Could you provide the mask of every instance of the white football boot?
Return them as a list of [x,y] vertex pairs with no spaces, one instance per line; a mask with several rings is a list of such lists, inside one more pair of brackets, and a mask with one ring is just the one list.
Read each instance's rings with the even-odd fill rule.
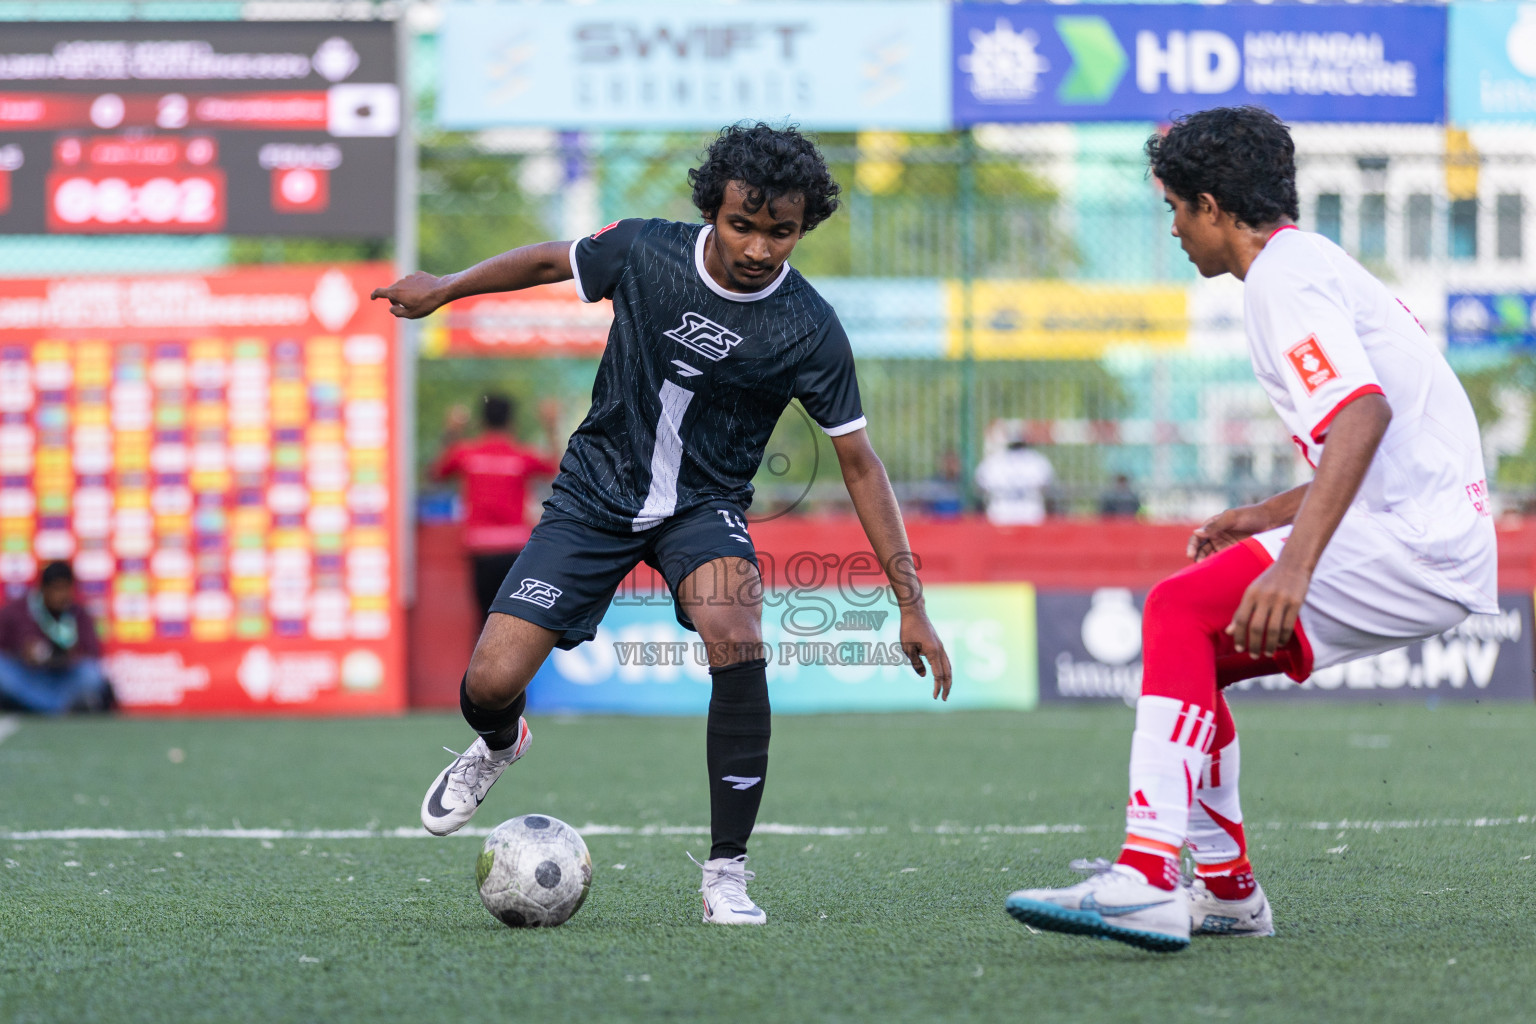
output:
[[492,756],[483,738],[478,737],[471,745],[437,776],[424,798],[421,809],[421,821],[428,832],[439,836],[448,835],[463,826],[475,813],[491,787],[505,769],[524,755],[531,745],[531,732],[525,720],[520,718],[518,739],[509,757],[501,759]]
[[704,923],[735,925],[761,925],[766,923],[766,913],[747,896],[746,883],[755,878],[755,873],[746,869],[747,854],[732,858],[715,858],[702,863],[703,878],[700,891],[702,895]]
[[1197,935],[1216,935],[1240,937],[1266,937],[1274,935],[1273,915],[1262,887],[1257,885],[1253,893],[1245,899],[1233,901],[1222,900],[1210,893],[1204,881],[1197,876],[1188,886],[1188,893],[1191,933]]
[[1068,888],[1019,890],[1010,895],[1004,904],[1008,912],[1023,924],[1041,929],[1113,939],[1155,952],[1172,952],[1186,949],[1190,942],[1189,896],[1182,886],[1170,891],[1146,883],[1139,872],[1101,860],[1075,860],[1070,864],[1074,870],[1093,873],[1084,881]]

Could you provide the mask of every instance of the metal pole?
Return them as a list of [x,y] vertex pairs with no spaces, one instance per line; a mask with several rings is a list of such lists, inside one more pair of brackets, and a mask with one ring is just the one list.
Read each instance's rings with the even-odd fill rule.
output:
[[[405,607],[413,606],[416,595],[415,533],[416,511],[416,362],[419,332],[417,322],[400,318],[397,323],[395,380],[396,388],[395,428],[396,432],[397,515],[400,598]],[[398,277],[415,271],[418,258],[417,191],[418,152],[414,126],[415,113],[410,72],[412,37],[407,11],[403,6],[394,24],[397,53],[397,76],[402,108],[396,151],[395,258]]]
[[971,507],[975,502],[974,475],[977,463],[977,415],[975,398],[976,374],[974,355],[974,327],[973,286],[976,269],[974,226],[975,188],[975,141],[971,129],[967,128],[960,133],[960,163],[958,169],[958,184],[960,217],[961,377],[960,416],[961,429],[960,448],[962,468],[961,489],[963,507]]

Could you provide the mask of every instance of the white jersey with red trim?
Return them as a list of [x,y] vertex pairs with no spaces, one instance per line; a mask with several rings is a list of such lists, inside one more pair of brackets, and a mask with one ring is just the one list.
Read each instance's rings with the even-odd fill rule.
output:
[[1245,278],[1245,321],[1254,373],[1309,464],[1317,466],[1334,417],[1347,403],[1369,392],[1385,395],[1394,416],[1361,485],[1352,511],[1366,512],[1413,555],[1414,569],[1433,590],[1476,612],[1497,612],[1496,549],[1477,422],[1468,397],[1447,362],[1406,307],[1335,243],[1317,234],[1286,227],[1272,235]]

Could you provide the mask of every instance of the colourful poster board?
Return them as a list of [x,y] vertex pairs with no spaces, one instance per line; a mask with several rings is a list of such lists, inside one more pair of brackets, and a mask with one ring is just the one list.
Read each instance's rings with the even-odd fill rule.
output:
[[108,644],[108,669],[124,707],[133,711],[356,713],[396,710],[404,704],[395,457],[395,341],[393,320],[367,293],[393,276],[387,264],[357,264],[154,277],[0,280],[0,580],[11,593],[24,587],[44,561],[69,560]]

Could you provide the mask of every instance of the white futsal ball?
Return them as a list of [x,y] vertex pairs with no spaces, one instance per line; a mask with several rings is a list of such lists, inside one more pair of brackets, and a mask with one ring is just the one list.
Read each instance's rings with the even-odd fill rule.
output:
[[508,927],[552,927],[563,923],[576,913],[588,894],[592,876],[591,858],[585,843],[574,828],[548,815],[528,814],[503,822],[488,835],[477,862],[476,874],[480,898],[489,912]]

